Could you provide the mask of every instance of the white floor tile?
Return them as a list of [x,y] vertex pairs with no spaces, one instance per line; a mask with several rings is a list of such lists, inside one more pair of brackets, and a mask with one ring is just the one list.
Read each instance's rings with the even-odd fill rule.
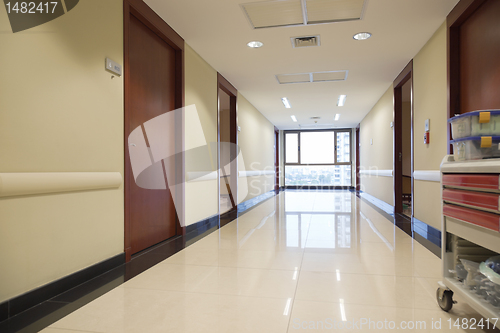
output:
[[[48,333],[71,332],[260,332],[330,331],[368,332],[373,328],[340,327],[329,329],[334,319],[338,324],[364,319],[379,322],[393,321],[399,326],[402,322],[425,323],[425,327],[420,327],[412,331],[429,332],[439,331],[431,326],[440,320],[442,332],[464,332],[444,325],[450,320],[479,317],[477,313],[460,299],[449,313],[442,312],[436,303],[437,284],[441,277],[441,260],[397,227],[383,215],[348,191],[287,191],[254,207],[234,221],[59,321],[44,331]],[[376,329],[385,332],[390,329]]]

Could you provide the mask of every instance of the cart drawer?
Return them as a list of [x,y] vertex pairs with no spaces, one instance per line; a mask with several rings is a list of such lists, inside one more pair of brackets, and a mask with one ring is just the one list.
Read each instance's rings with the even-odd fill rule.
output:
[[499,231],[500,221],[500,215],[485,212],[463,207],[458,206],[450,204],[443,204],[443,215],[450,217],[483,227],[487,228],[492,230]]
[[442,181],[444,186],[465,187],[481,189],[496,190],[500,189],[500,178],[498,174],[485,174],[481,175],[473,174],[443,174]]
[[443,200],[448,202],[473,206],[482,209],[488,209],[498,211],[499,209],[499,200],[500,196],[497,194],[484,193],[478,192],[474,192],[462,190],[444,189],[443,192]]

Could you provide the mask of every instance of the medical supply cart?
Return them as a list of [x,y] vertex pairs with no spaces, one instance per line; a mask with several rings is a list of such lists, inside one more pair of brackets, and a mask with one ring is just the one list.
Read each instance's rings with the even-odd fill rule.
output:
[[[444,311],[449,311],[453,305],[453,294],[458,295],[486,319],[500,317],[500,284],[496,284],[482,275],[478,267],[480,263],[500,254],[500,159],[463,160],[453,155],[444,157],[441,168],[442,206],[442,251],[443,279],[439,284],[437,292],[437,302]],[[496,326],[500,328],[500,323],[496,322]]]

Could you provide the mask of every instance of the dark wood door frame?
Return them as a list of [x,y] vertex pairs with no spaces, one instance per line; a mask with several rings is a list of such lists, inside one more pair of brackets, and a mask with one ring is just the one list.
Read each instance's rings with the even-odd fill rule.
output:
[[[132,15],[144,24],[175,50],[176,63],[175,74],[175,107],[178,108],[184,107],[184,40],[162,19],[147,5],[141,0],[124,0],[124,107],[124,129],[128,128],[129,124],[129,112],[130,108],[129,103],[130,84],[129,67],[129,45],[130,17]],[[127,263],[131,258],[130,219],[130,200],[129,193],[131,168],[124,167],[124,249]],[[183,126],[181,117],[175,120],[181,125],[175,127],[180,131],[175,133],[176,140],[175,141],[177,151],[184,151],[184,143],[182,130]],[[182,153],[176,159],[176,176],[179,181],[184,179],[184,154]],[[177,193],[171,193],[177,197],[177,205],[182,205],[176,209],[184,213],[184,186],[182,185]],[[130,158],[128,151],[128,139],[126,134],[126,130],[124,130],[124,161],[126,166]],[[185,233],[185,229],[180,226],[178,215],[177,220],[176,234],[180,235]],[[182,180],[179,184],[183,184]]]
[[[218,130],[217,134],[219,144],[220,142],[220,113],[219,90],[220,89],[230,96],[230,141],[237,147],[238,143],[237,107],[237,89],[226,79],[219,73],[217,73],[218,88],[217,97],[219,107],[218,108]],[[235,160],[235,163],[231,163],[230,170],[230,174],[235,176],[230,176],[230,189],[231,187],[230,199],[233,205],[233,209],[230,212],[237,210],[238,169],[237,152],[235,148],[234,151],[232,149],[230,156],[231,161]],[[219,152],[218,157],[218,170],[220,170],[220,144],[218,147]],[[220,201],[220,188],[219,189],[219,203]],[[218,186],[220,187],[220,181]]]
[[[403,104],[402,97],[402,88],[405,83],[410,82],[412,95],[411,106],[411,174],[413,175],[414,153],[413,118],[414,111],[413,106],[413,60],[411,60],[407,66],[403,70],[394,81],[393,85],[394,89],[394,111],[393,116],[394,122],[393,126],[394,134],[394,163],[393,167],[394,173],[393,177],[394,181],[394,207],[395,213],[402,213],[403,209],[402,200],[402,148],[402,108]],[[413,176],[412,177],[412,217],[414,208],[413,202],[414,198],[413,191]]]
[[279,191],[280,187],[280,169],[279,148],[279,129],[276,127],[274,127],[275,137],[275,185],[274,189],[276,192]]
[[[461,113],[460,96],[460,71],[461,67],[460,58],[460,32],[462,24],[470,18],[479,7],[484,4],[487,0],[461,0],[447,16],[447,73],[448,95],[448,118]],[[452,145],[448,143],[448,154],[452,154]],[[448,125],[448,139],[451,140],[451,129]]]
[[355,129],[355,148],[356,168],[356,190],[358,193],[361,189],[360,174],[360,125],[359,123]]

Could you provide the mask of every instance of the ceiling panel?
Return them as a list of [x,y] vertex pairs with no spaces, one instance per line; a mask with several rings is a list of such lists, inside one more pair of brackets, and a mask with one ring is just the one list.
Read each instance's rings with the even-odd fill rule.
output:
[[325,72],[313,73],[313,82],[337,81],[342,81],[347,79],[347,71],[328,71],[330,72]]
[[365,1],[366,0],[306,0],[307,14],[307,20],[308,24],[327,22],[343,21],[348,20],[357,20],[361,18]]
[[279,0],[277,1],[268,1],[248,3],[242,5],[243,8],[251,22],[254,28],[259,28],[274,27],[292,25],[303,24],[304,21],[301,0]]
[[277,78],[279,83],[281,84],[298,83],[308,83],[311,81],[309,73],[305,73],[303,74],[280,74],[276,75],[276,79]]

